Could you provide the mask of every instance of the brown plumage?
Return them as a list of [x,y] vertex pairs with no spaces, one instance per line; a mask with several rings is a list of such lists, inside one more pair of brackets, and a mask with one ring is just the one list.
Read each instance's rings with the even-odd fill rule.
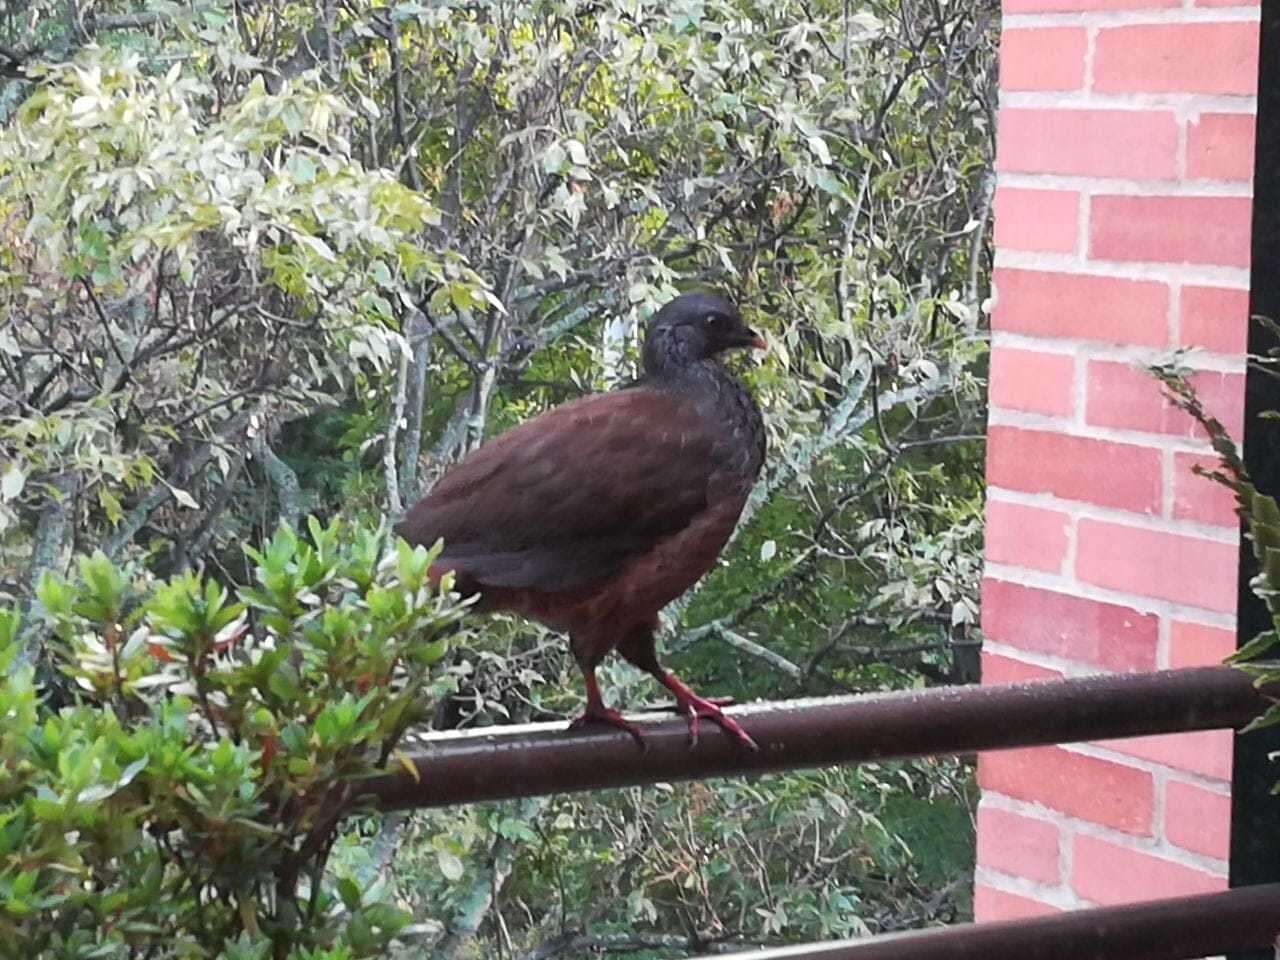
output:
[[654,644],[657,614],[711,568],[734,528],[764,458],[765,442],[760,412],[744,388],[715,358],[726,349],[765,345],[741,320],[734,306],[712,293],[693,293],[676,298],[655,314],[644,347],[645,378],[636,385],[561,405],[497,437],[452,468],[395,526],[409,542],[429,545],[442,536],[445,549],[431,571],[436,578],[451,569],[463,594],[480,594],[479,608],[516,612],[569,634],[571,649],[584,674],[588,703],[577,724],[598,720],[625,729],[639,740],[637,729],[603,704],[593,670],[611,649],[652,674],[672,692],[696,742],[699,717],[713,720],[741,743],[754,748],[753,740],[713,702],[698,696],[657,662]]

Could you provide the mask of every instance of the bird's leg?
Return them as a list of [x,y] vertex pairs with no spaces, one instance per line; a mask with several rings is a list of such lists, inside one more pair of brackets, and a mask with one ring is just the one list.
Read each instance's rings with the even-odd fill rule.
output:
[[697,745],[699,735],[699,721],[703,718],[710,720],[718,725],[741,745],[753,750],[759,750],[758,745],[735,720],[725,715],[718,704],[714,701],[700,696],[669,671],[659,669],[653,673],[675,696],[678,710],[686,715],[689,729],[691,746]]
[[624,718],[618,710],[605,706],[595,676],[594,667],[583,666],[584,681],[587,697],[587,703],[583,713],[570,724],[570,730],[579,729],[591,723],[607,724],[622,730],[631,735],[643,750],[644,743],[638,728]]
[[677,711],[685,715],[688,723],[691,747],[698,743],[700,719],[708,719],[717,724],[739,744],[753,750],[760,749],[756,743],[736,721],[726,716],[715,701],[698,695],[673,674],[661,666],[657,658],[654,640],[655,622],[641,623],[627,633],[617,647],[618,652],[629,662],[651,674],[675,695]]

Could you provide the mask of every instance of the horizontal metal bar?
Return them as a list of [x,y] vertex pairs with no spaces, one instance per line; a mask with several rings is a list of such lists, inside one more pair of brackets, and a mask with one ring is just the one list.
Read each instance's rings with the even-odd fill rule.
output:
[[1192,960],[1229,951],[1272,947],[1280,933],[1280,883],[1137,904],[1076,911],[1039,918],[965,925],[849,941],[718,955],[717,960],[952,960],[991,960],[996,957],[1023,960]]
[[426,748],[409,760],[415,769],[369,779],[359,789],[384,809],[443,806],[480,801],[839,764],[1240,726],[1262,711],[1267,702],[1244,673],[1227,666],[986,686],[943,687],[923,691],[744,705],[728,709],[762,747],[757,753],[742,749],[705,720],[699,744],[689,748],[684,718],[656,719],[652,714],[635,717],[647,747],[642,752],[626,733],[609,728],[568,731],[565,724],[507,726],[429,735]]

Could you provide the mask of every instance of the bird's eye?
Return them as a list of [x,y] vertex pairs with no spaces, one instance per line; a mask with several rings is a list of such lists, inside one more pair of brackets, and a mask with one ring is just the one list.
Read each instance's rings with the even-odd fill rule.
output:
[[724,319],[723,315],[715,313],[709,313],[704,318],[704,323],[711,328],[716,328],[722,325]]

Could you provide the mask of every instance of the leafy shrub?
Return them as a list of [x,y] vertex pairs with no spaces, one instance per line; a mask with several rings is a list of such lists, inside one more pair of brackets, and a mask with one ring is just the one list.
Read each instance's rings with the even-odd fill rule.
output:
[[385,531],[310,520],[307,538],[283,527],[261,550],[245,549],[255,567],[253,584],[233,594],[213,579],[186,573],[161,583],[116,567],[100,553],[81,559],[74,580],[47,574],[38,587],[37,625],[51,632],[51,657],[76,686],[75,701],[56,710],[43,700],[33,666],[20,662],[19,612],[0,609],[0,940],[15,957],[368,957],[380,955],[409,918],[393,905],[368,894],[349,876],[325,876],[326,857],[341,818],[359,804],[357,781],[394,761],[400,736],[452,682],[440,665],[447,641],[443,630],[463,612],[456,596],[426,579],[433,552],[390,539]]

